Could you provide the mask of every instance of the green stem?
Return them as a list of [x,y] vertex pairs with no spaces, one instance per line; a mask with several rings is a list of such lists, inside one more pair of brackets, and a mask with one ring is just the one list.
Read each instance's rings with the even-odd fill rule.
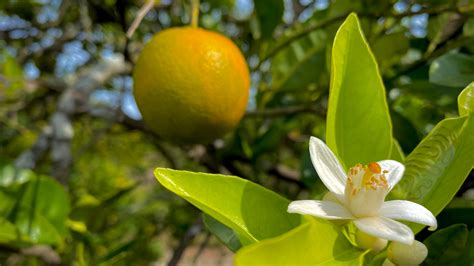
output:
[[191,26],[195,28],[199,27],[198,26],[199,10],[200,3],[200,0],[191,0],[192,2],[192,9]]

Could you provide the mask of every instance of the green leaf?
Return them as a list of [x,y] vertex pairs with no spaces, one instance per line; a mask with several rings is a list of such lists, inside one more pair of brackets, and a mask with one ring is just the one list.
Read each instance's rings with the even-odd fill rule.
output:
[[260,26],[260,30],[262,38],[266,39],[271,38],[276,27],[282,20],[283,15],[284,11],[284,4],[283,0],[260,0],[258,1],[254,1],[255,9],[256,13]]
[[15,195],[8,194],[7,192],[4,192],[0,190],[0,217],[3,216],[7,216],[14,207],[16,202]]
[[1,65],[0,64],[1,70],[2,75],[3,73],[4,79],[0,83],[0,91],[4,89],[7,96],[11,96],[19,89],[23,88],[23,71],[21,67],[13,56],[5,49],[3,52],[3,61]]
[[205,214],[203,214],[203,221],[207,229],[213,234],[225,245],[232,251],[235,252],[242,246],[236,234],[229,228],[221,223],[210,216]]
[[399,162],[403,162],[405,158],[405,156],[397,140],[393,138],[392,145],[390,156],[389,158],[393,160],[395,160]]
[[386,159],[390,156],[392,144],[392,131],[390,117],[386,100],[385,89],[374,57],[365,39],[356,15],[351,13],[339,29],[334,40],[332,55],[331,83],[328,109],[326,138],[328,146],[332,149],[347,168],[359,163],[366,163]]
[[474,18],[470,17],[465,23],[463,27],[463,35],[466,36],[470,36],[470,37],[474,36]]
[[31,170],[21,169],[17,169],[13,166],[11,165],[7,165],[0,168],[0,187],[8,187],[14,185],[22,184],[30,180],[34,175],[34,174]]
[[60,235],[54,226],[42,215],[38,213],[31,212],[25,211],[20,211],[15,220],[15,224],[18,228],[21,233],[29,238],[31,242],[38,244],[61,245],[62,243],[62,239]]
[[385,73],[391,66],[399,63],[401,56],[407,52],[410,47],[409,43],[409,39],[406,37],[404,32],[395,32],[397,33],[385,34],[383,35],[374,42],[372,46],[373,48],[373,53],[380,64],[380,69]]
[[[439,214],[444,207],[449,203],[459,189],[471,170],[474,164],[474,158],[471,153],[474,149],[474,116],[465,116],[456,118],[448,118],[441,121],[419,145],[414,150],[405,160],[405,164],[406,168],[404,176],[398,185],[396,185],[389,196],[392,198],[405,199],[419,203],[425,206],[435,215]],[[423,227],[419,225],[413,227],[417,232]]]
[[466,244],[465,253],[466,259],[469,265],[473,265],[474,263],[474,229],[471,229],[469,233],[467,242],[469,242]]
[[460,224],[456,224],[437,231],[427,238],[424,242],[428,249],[428,256],[423,263],[423,265],[458,265],[460,266],[465,265],[467,266],[471,264],[463,263],[462,260],[463,254],[465,249],[468,236],[468,231],[466,225]]
[[277,236],[290,230],[300,224],[301,220],[299,215],[287,213],[287,208],[289,201],[275,193],[249,181],[237,177],[214,174],[198,173],[161,168],[157,168],[154,173],[159,182],[166,188],[186,200],[217,220],[233,230],[238,234],[242,244],[246,244],[256,242],[260,240]]
[[474,79],[474,57],[470,55],[463,54],[457,53],[450,53],[442,56],[433,61],[430,67],[429,72],[429,78],[430,82],[441,85],[452,87],[464,87],[471,83]]
[[363,265],[364,252],[351,245],[343,235],[339,228],[327,221],[310,218],[308,222],[276,238],[265,240],[255,244],[243,248],[235,255],[235,264],[238,265]]
[[47,177],[38,177],[38,179],[34,179],[28,183],[24,194],[21,200],[20,207],[22,210],[39,214],[55,227],[56,230],[62,235],[67,234],[67,229],[66,222],[70,209],[69,197],[62,186],[56,181]]
[[[272,77],[272,88],[276,90],[282,89],[287,90],[303,90],[310,84],[317,83],[322,77],[326,77],[326,49],[327,34],[323,30],[313,32],[306,37],[293,42],[281,51],[273,58],[271,67]],[[292,35],[289,32],[285,35]]]
[[19,236],[19,233],[17,229],[13,224],[1,217],[0,218],[0,244],[6,244],[13,241],[18,240]]
[[474,82],[472,82],[461,92],[458,98],[458,107],[460,116],[461,116],[472,113],[474,109]]

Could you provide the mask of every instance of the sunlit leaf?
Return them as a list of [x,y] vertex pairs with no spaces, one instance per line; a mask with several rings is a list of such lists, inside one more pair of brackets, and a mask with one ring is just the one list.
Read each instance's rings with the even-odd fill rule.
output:
[[472,82],[462,91],[458,98],[458,103],[460,117],[461,116],[468,114],[472,114],[474,110],[474,82]]
[[292,214],[287,213],[288,200],[265,188],[246,180],[237,177],[214,174],[198,173],[160,168],[157,168],[154,173],[159,182],[166,188],[180,196],[220,222],[232,229],[238,234],[242,244],[246,244],[256,242],[260,240],[277,236],[290,230],[300,224],[300,215]]
[[384,86],[378,70],[377,64],[364,37],[356,15],[352,13],[340,28],[335,38],[332,53],[331,83],[328,109],[326,138],[329,146],[348,168],[358,163],[366,163],[386,159],[390,156],[392,144],[392,131],[390,118],[387,105]]
[[[459,189],[474,165],[474,158],[471,153],[474,149],[474,120],[473,116],[466,116],[455,118],[448,118],[440,122],[420,144],[415,149],[412,153],[408,155],[405,161],[406,170],[403,178],[397,186],[395,187],[390,196],[396,198],[406,199],[417,202],[425,206],[436,215],[447,205]],[[418,231],[423,227],[418,225],[414,225],[415,231]]]
[[39,244],[62,245],[62,240],[61,236],[53,225],[42,215],[38,213],[31,212],[25,211],[20,211],[17,216],[15,220],[15,224],[18,228],[21,233],[29,238],[31,242]]
[[0,167],[0,187],[7,187],[24,183],[30,180],[34,175],[32,171],[31,170],[21,169],[17,169],[12,165],[5,165],[7,166]]
[[15,225],[14,225],[5,219],[1,217],[0,218],[0,244],[6,244],[8,243],[19,239],[19,232]]
[[236,255],[235,260],[235,265],[363,265],[364,250],[356,249],[343,235],[339,228],[327,221],[310,218],[308,222],[279,237],[262,241],[258,243],[242,248]]
[[64,189],[58,182],[50,178],[44,177],[38,177],[38,179],[34,179],[29,182],[23,195],[21,198],[20,208],[26,212],[32,213],[32,215],[35,213],[41,215],[41,219],[47,219],[50,224],[54,225],[55,229],[62,235],[66,235],[67,231],[66,221],[70,210],[69,198]]

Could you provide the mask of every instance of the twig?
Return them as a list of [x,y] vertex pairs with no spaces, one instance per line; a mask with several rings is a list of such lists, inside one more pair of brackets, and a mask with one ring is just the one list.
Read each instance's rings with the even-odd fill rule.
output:
[[38,159],[40,159],[49,148],[51,149],[52,169],[52,175],[65,184],[65,179],[68,175],[70,166],[72,162],[71,149],[71,142],[73,135],[73,130],[71,116],[79,112],[86,104],[92,91],[109,80],[113,76],[129,71],[129,67],[120,56],[114,58],[108,59],[84,70],[71,85],[66,88],[62,93],[56,107],[56,110],[50,118],[48,125],[30,150],[24,151],[18,158],[14,164],[20,168],[34,168]]
[[191,243],[194,238],[201,232],[203,228],[202,217],[200,214],[199,216],[196,220],[187,231],[181,240],[178,246],[174,251],[172,257],[168,263],[167,265],[170,266],[176,266],[179,262],[186,249]]
[[403,68],[395,75],[387,79],[386,78],[386,82],[392,82],[401,76],[402,76],[411,72],[427,63],[429,61],[451,50],[473,41],[474,39],[473,37],[461,37],[451,42],[446,43],[446,45],[442,46],[430,53],[426,54],[420,59],[409,65]]
[[191,26],[195,28],[199,27],[198,26],[199,13],[200,1],[200,0],[191,0],[192,4],[192,9],[191,22]]
[[[263,57],[254,69],[258,69],[261,65],[261,64],[275,55],[293,42],[317,30],[328,26],[332,24],[340,21],[347,17],[350,13],[348,12],[343,14],[329,19],[313,25],[309,26],[302,30],[289,37],[283,42],[278,45]],[[450,11],[460,13],[466,13],[471,10],[465,10],[450,6],[441,6],[443,7],[429,8],[423,9],[416,11],[411,11],[400,13],[381,14],[379,15],[375,14],[363,13],[357,14],[361,17],[371,17],[375,18],[382,17],[387,17],[400,18],[413,16],[423,14],[437,14],[442,12],[446,12]]]
[[300,181],[299,177],[299,173],[296,171],[278,165],[275,167],[270,169],[268,172],[269,175],[274,175],[276,178],[286,182],[296,184],[300,189],[304,189],[307,187],[304,183]]
[[306,28],[300,31],[289,37],[283,42],[278,45],[274,48],[261,59],[255,68],[256,70],[260,67],[262,63],[269,59],[285,48],[293,42],[299,39],[304,37],[312,32],[330,25],[339,21],[340,21],[346,17],[350,13],[344,13],[344,14],[321,22],[314,25],[309,26]]
[[207,246],[208,245],[212,235],[209,231],[208,233],[207,231],[205,239],[203,241],[200,245],[199,248],[196,253],[193,259],[193,264],[196,264],[199,258],[200,257]]
[[146,15],[153,7],[155,3],[155,0],[148,0],[140,9],[138,12],[138,13],[128,30],[126,34],[127,38],[129,39],[131,38],[143,19]]
[[266,109],[263,110],[249,111],[245,114],[245,118],[268,117],[273,117],[291,115],[301,113],[314,113],[322,116],[326,116],[326,110],[323,109],[325,108],[315,106],[315,104],[311,106],[304,105],[302,106],[294,106],[278,108]]

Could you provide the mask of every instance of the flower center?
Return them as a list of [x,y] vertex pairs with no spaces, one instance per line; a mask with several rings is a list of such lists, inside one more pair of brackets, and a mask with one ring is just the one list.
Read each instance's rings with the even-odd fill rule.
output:
[[378,163],[372,162],[367,165],[357,164],[349,170],[345,191],[346,199],[353,214],[359,217],[363,217],[376,215],[382,204],[388,191],[388,183],[385,175],[389,172],[382,169]]
[[358,164],[350,169],[348,175],[348,183],[350,183],[352,188],[351,193],[353,194],[358,193],[359,190],[363,188],[367,189],[371,189],[375,190],[379,188],[388,189],[388,183],[386,179],[385,174],[389,172],[385,170],[383,172],[380,165],[375,162],[373,162],[366,165]]

